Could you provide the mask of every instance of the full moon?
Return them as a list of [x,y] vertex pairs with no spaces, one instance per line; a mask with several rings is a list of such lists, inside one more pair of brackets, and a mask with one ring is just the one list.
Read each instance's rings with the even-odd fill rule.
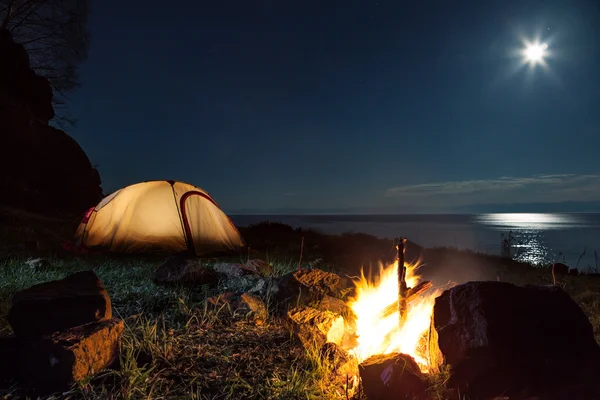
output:
[[524,61],[528,63],[533,66],[538,63],[544,63],[544,58],[547,54],[548,45],[544,43],[540,44],[541,43],[527,43],[523,51]]

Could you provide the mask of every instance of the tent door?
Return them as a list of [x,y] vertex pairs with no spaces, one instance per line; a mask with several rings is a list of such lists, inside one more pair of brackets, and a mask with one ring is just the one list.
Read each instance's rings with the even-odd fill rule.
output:
[[199,191],[188,191],[182,195],[180,202],[180,206],[185,233],[188,252],[193,255],[197,255],[197,251],[202,248],[201,238],[199,234],[194,235],[194,232],[201,232],[202,226],[198,226],[203,219],[201,215],[203,208],[200,203],[207,200],[214,204],[214,201]]

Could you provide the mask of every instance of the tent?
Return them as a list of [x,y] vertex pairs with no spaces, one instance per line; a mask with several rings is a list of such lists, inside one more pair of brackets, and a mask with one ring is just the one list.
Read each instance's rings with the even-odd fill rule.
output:
[[210,254],[240,250],[246,245],[239,232],[228,217],[206,191],[184,182],[162,180],[138,183],[123,188],[107,196],[96,206],[87,211],[75,234],[75,245],[81,248],[97,248],[119,253],[136,253],[157,251],[174,253],[187,252],[200,256]]

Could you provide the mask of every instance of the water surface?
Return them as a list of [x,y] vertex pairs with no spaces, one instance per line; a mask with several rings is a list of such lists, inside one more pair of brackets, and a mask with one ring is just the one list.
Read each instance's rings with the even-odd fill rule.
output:
[[311,228],[326,233],[337,234],[345,232],[362,232],[385,238],[404,236],[425,247],[450,246],[492,254],[500,254],[502,235],[506,238],[511,232],[513,239],[513,255],[516,259],[540,264],[560,261],[581,269],[591,269],[600,268],[600,259],[597,263],[594,251],[600,252],[600,214],[570,213],[498,213],[494,214],[425,214],[403,215],[234,215],[230,217],[237,226],[244,226],[266,220],[288,224],[296,227]]

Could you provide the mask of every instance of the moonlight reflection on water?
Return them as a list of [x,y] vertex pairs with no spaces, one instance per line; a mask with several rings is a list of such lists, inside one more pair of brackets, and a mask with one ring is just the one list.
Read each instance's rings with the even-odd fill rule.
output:
[[581,222],[577,216],[570,214],[540,213],[509,213],[501,214],[483,214],[476,216],[477,222],[490,226],[494,226],[516,230],[526,230],[539,231],[543,230],[571,228],[579,226]]
[[[594,250],[600,252],[600,213],[495,213],[491,214],[406,214],[322,215],[255,215],[231,216],[237,226],[246,226],[266,221],[278,222],[305,229],[313,229],[328,234],[339,234],[351,232],[364,233],[387,239],[404,236],[424,247],[439,247],[450,246],[498,256],[502,253],[501,234],[508,235],[511,229],[514,237],[512,254],[516,259],[530,262],[547,264],[559,260],[574,268],[577,264],[579,270],[600,271],[600,257],[596,260]],[[582,257],[583,248],[588,249]]]
[[514,258],[518,260],[536,264],[556,261],[559,254],[556,249],[552,249],[544,244],[548,242],[545,237],[545,232],[553,230],[580,227],[583,223],[576,215],[568,214],[533,213],[508,213],[504,214],[484,214],[476,216],[475,220],[479,223],[483,224],[508,234],[511,230],[514,238],[512,242],[513,254]]

